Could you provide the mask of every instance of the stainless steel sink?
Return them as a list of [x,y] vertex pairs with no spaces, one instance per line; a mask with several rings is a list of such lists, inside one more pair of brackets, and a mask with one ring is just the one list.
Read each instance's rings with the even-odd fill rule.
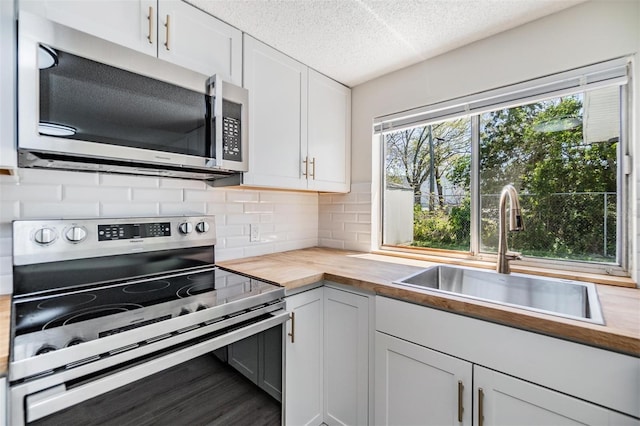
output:
[[394,282],[396,284],[424,289],[441,293],[446,293],[530,310],[600,324],[604,323],[595,285],[591,283],[531,276],[522,274],[500,274],[494,271],[483,270],[454,266],[437,265]]

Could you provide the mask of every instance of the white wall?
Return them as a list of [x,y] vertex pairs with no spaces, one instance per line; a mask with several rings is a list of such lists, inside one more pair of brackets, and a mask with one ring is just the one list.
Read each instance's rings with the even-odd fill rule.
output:
[[639,51],[640,11],[640,1],[591,1],[491,37],[352,88],[352,139],[353,149],[352,178],[354,182],[371,181],[371,130],[373,118],[384,115],[455,98],[602,61],[635,53]]
[[[20,169],[16,176],[0,175],[0,294],[12,293],[12,234],[11,221],[17,219],[62,218],[82,218],[175,215],[214,215],[216,220],[217,242],[215,252],[216,260],[238,258],[316,246],[318,242],[318,195],[314,193],[267,191],[241,189],[213,188],[200,181],[120,175],[27,169]],[[249,224],[260,224],[260,242],[249,242]]]
[[[378,182],[376,156],[371,154],[379,148],[372,143],[372,122],[375,117],[435,103],[618,57],[637,54],[640,50],[640,1],[590,1],[530,23],[357,86],[352,89],[352,182],[372,182],[373,226],[377,223]],[[638,146],[639,114],[637,108],[633,115],[632,146]],[[634,278],[638,281],[638,256],[640,249],[635,241]],[[633,217],[638,218],[639,202],[633,202]],[[634,77],[640,81],[640,64],[636,63]],[[640,169],[640,152],[634,156],[637,170]],[[632,235],[640,237],[640,230],[636,226]],[[636,186],[640,186],[640,173],[636,173]],[[640,99],[640,89],[636,88],[636,98]],[[376,232],[372,233],[374,245]]]

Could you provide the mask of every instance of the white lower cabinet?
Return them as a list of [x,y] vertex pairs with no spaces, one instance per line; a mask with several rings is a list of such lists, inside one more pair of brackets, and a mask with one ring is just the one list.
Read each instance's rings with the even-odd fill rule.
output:
[[286,298],[287,309],[291,314],[291,319],[287,324],[287,337],[285,347],[285,371],[284,424],[289,426],[318,425],[323,422],[323,306],[323,287],[314,289],[294,295]]
[[532,426],[549,425],[640,425],[638,420],[564,394],[471,363],[392,336],[376,332],[376,403],[375,407],[376,425],[459,425],[500,426],[528,425]]
[[375,385],[375,425],[475,425],[479,426],[548,425],[640,425],[637,415],[640,398],[640,361],[636,358],[516,329],[378,296],[376,300]]
[[368,296],[324,286],[287,297],[287,310],[293,315],[287,326],[287,341],[285,347],[285,373],[284,424],[289,426],[310,425],[369,425],[369,394],[370,314],[372,305]]
[[328,287],[324,287],[324,422],[328,425],[368,425],[369,347],[369,297]]
[[479,426],[548,425],[636,425],[640,425],[640,421],[607,409],[527,382],[501,373],[478,366],[474,366],[474,394],[476,398],[476,410],[475,417]]
[[435,426],[454,425],[472,425],[472,364],[467,362],[400,339],[377,332],[375,346],[376,384],[375,401],[375,414],[376,424],[393,426],[400,425],[431,425]]
[[0,377],[0,425],[4,425],[8,424],[7,409],[7,381],[5,377]]

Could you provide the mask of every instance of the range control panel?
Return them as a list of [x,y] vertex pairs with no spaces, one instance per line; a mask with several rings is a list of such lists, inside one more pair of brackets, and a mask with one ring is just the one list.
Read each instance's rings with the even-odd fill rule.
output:
[[171,222],[156,222],[154,223],[118,224],[108,225],[97,225],[98,234],[98,241],[126,239],[141,238],[166,237],[171,236]]
[[148,251],[216,245],[215,216],[169,217],[116,219],[62,219],[13,221],[14,265],[19,265],[82,258],[124,254],[136,251]]

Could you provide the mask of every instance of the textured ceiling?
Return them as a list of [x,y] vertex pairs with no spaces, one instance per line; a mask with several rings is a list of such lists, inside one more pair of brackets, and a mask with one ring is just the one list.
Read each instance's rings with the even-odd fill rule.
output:
[[338,81],[348,86],[353,86],[387,73],[404,67],[583,2],[585,0],[187,0],[188,2]]

